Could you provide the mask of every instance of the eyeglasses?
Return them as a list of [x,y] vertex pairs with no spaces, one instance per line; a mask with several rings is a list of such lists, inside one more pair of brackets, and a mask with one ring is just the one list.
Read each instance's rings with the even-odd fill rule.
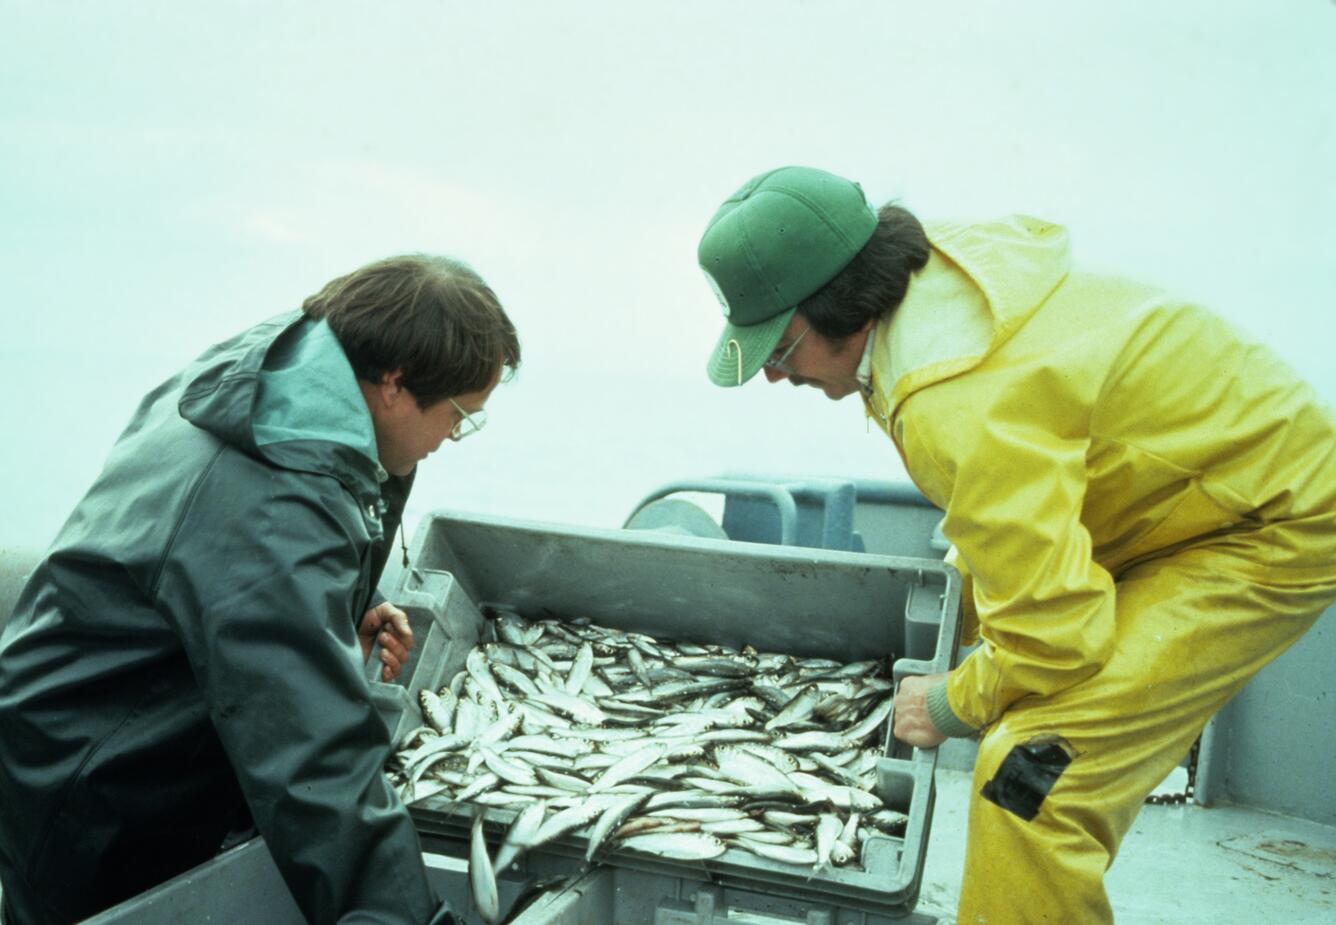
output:
[[767,368],[773,369],[785,375],[793,375],[795,371],[788,365],[788,360],[800,342],[811,329],[810,325],[781,352],[778,352],[763,364]]
[[481,409],[471,414],[464,409],[452,398],[447,399],[461,416],[449,435],[449,439],[456,442],[479,431],[485,426],[487,419],[486,411]]

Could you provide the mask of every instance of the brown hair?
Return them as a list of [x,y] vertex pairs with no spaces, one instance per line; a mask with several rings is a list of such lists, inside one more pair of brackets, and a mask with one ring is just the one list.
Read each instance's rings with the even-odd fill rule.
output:
[[514,372],[520,361],[520,346],[514,327],[493,291],[469,265],[450,257],[424,255],[403,255],[377,261],[336,279],[305,300],[302,311],[309,317],[326,319],[342,346],[358,378],[378,383],[386,372],[402,370],[403,384],[422,409],[453,396],[486,388],[501,368]]
[[906,294],[912,274],[927,263],[930,247],[922,225],[909,211],[895,204],[888,204],[879,209],[877,225],[872,236],[851,262],[819,290],[799,303],[797,309],[820,335],[834,341],[841,341],[859,331],[870,320],[886,317],[898,307]]

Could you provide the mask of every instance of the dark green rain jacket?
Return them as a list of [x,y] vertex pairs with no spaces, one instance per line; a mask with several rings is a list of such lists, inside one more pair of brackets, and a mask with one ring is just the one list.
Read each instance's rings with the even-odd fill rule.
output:
[[407,493],[406,482],[390,478],[382,488],[371,420],[347,359],[328,326],[291,313],[258,325],[217,346],[145,398],[96,480],[29,581],[0,637],[0,874],[8,913],[22,922],[67,922],[86,916],[212,857],[225,833],[254,819],[303,914],[312,922],[420,923],[448,915],[427,882],[416,831],[382,774],[390,739],[371,702],[356,627],[370,601]]

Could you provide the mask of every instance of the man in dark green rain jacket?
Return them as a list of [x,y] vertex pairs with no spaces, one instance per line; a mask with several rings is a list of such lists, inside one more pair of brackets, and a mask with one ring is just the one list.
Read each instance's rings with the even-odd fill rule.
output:
[[364,662],[377,634],[385,647],[383,678],[395,676],[411,642],[403,612],[373,597],[417,462],[446,441],[480,427],[483,405],[503,373],[520,362],[516,332],[493,293],[469,267],[448,258],[406,257],[383,260],[332,282],[296,312],[264,322],[214,347],[145,398],[97,478],[28,582],[0,639],[0,880],[7,923],[61,923],[79,920],[211,858],[228,832],[256,826],[304,915],[311,921],[449,922],[451,913],[428,886],[416,830],[382,774],[390,739],[369,698]]

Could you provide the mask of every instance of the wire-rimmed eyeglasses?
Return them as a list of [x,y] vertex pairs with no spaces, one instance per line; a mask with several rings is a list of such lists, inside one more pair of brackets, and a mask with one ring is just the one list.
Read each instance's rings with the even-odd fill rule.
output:
[[487,415],[484,408],[472,413],[468,412],[452,398],[447,399],[461,416],[449,435],[449,439],[456,442],[481,430],[486,425]]
[[777,352],[762,365],[767,368],[773,369],[785,375],[793,375],[795,371],[788,365],[788,360],[800,342],[811,329],[810,325],[781,352]]

